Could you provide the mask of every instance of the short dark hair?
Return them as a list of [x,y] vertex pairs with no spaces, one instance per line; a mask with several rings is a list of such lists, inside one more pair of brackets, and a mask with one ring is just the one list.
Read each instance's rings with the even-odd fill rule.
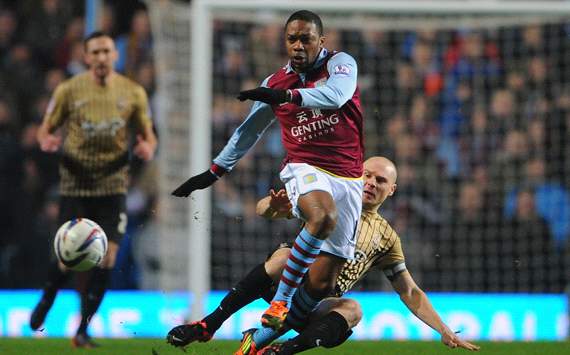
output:
[[323,36],[323,26],[321,18],[315,13],[308,10],[301,10],[292,14],[286,22],[285,27],[291,22],[297,20],[314,23],[316,25],[319,36]]
[[87,52],[87,46],[89,41],[93,39],[103,37],[107,37],[111,38],[110,35],[102,31],[94,31],[84,38],[83,43],[85,52],[86,50]]

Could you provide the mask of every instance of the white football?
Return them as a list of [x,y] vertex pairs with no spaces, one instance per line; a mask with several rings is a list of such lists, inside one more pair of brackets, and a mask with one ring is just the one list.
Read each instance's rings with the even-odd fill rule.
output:
[[107,238],[105,233],[101,227],[93,221],[86,218],[77,218],[66,222],[58,229],[54,242],[55,253],[59,261],[63,263],[68,268],[75,271],[86,271],[100,264],[104,257],[107,251]]

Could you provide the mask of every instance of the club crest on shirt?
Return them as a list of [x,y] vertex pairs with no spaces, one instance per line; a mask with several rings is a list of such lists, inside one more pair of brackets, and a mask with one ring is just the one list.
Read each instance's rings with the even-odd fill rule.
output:
[[73,104],[75,109],[77,109],[87,104],[88,99],[81,99],[79,100],[75,100]]
[[303,181],[305,184],[309,184],[317,181],[317,179],[316,174],[312,173],[311,173],[304,176],[303,177]]
[[117,102],[117,109],[120,111],[122,111],[127,108],[128,104],[128,101],[126,99],[122,98],[120,98]]

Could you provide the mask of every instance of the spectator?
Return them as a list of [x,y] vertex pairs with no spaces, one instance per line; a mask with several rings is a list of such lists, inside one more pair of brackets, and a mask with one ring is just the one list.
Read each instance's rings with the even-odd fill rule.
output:
[[15,44],[16,40],[16,32],[18,24],[18,21],[15,15],[12,11],[4,9],[5,10],[0,10],[0,58],[4,58],[8,55],[10,47]]
[[413,48],[411,58],[414,69],[415,75],[417,75],[421,83],[424,94],[429,97],[437,96],[443,88],[443,79],[439,62],[435,52],[433,41],[421,40],[416,42]]
[[26,25],[26,43],[32,44],[32,50],[36,58],[43,58],[38,64],[41,64],[42,68],[47,68],[53,65],[53,50],[57,44],[63,37],[71,16],[71,7],[65,4],[60,0],[40,0],[40,6],[33,6],[29,20]]
[[[437,162],[430,153],[426,153],[421,150],[420,140],[410,134],[406,133],[401,135],[396,141],[395,152],[395,160],[400,170],[399,174],[398,195],[394,199],[399,206],[404,205],[411,209],[410,213],[420,219],[433,224],[439,223],[440,217],[439,200],[436,196],[436,191],[429,186],[438,186],[443,189],[444,187],[440,178],[440,171]],[[438,188],[438,193],[443,193]]]
[[524,128],[523,122],[520,120],[520,116],[516,110],[515,101],[514,97],[511,91],[502,88],[493,91],[491,98],[490,109],[490,115],[491,129],[493,133],[499,136],[503,136],[507,134],[507,131],[515,129],[520,129]]
[[78,41],[71,44],[70,56],[69,61],[64,69],[68,76],[76,75],[86,70],[86,68],[83,57],[84,50],[83,49],[83,45],[82,41]]
[[248,64],[243,52],[243,44],[240,39],[236,38],[230,37],[223,44],[221,56],[215,63],[214,72],[215,77],[220,79],[214,81],[214,88],[215,92],[224,93],[232,96],[241,89],[244,84],[250,77],[250,72]]
[[18,277],[17,273],[12,272],[14,258],[18,250],[18,241],[22,235],[22,225],[18,223],[21,219],[22,212],[18,204],[22,199],[22,187],[21,182],[24,176],[24,168],[22,162],[22,154],[21,149],[15,136],[16,129],[15,119],[8,104],[0,99],[0,202],[3,212],[0,216],[0,228],[2,228],[2,233],[0,233],[0,270],[0,287],[14,287],[14,282]]
[[134,78],[136,71],[141,64],[148,61],[152,62],[152,40],[150,28],[150,21],[148,17],[147,11],[143,9],[139,9],[134,14],[131,21],[130,31],[126,34],[119,36],[116,40],[117,49],[119,53],[119,59],[116,66],[117,70],[130,78]]
[[461,160],[460,165],[463,171],[462,176],[467,178],[471,174],[475,167],[488,165],[495,149],[499,146],[498,140],[501,138],[491,130],[488,115],[484,107],[479,105],[474,108],[470,121],[463,125],[459,141]]
[[29,46],[23,43],[19,43],[10,48],[10,52],[5,62],[6,82],[14,96],[17,110],[21,117],[19,121],[15,122],[19,129],[29,120],[29,103],[40,90],[42,82],[38,79],[40,75],[39,69],[32,60],[32,54]]
[[438,240],[438,246],[435,252],[439,255],[437,259],[438,265],[438,273],[442,274],[441,284],[442,290],[465,291],[484,291],[486,287],[486,279],[493,276],[489,273],[488,264],[496,263],[499,258],[496,249],[497,244],[491,227],[486,223],[486,217],[484,213],[486,209],[484,191],[475,182],[463,182],[460,187],[457,205],[453,213],[453,217],[449,217],[449,222],[444,224]]
[[524,185],[520,185],[512,189],[506,197],[505,207],[504,212],[507,217],[512,217],[516,211],[516,199],[522,188],[521,186],[528,186],[532,188],[535,199],[534,204],[537,213],[547,224],[550,230],[550,234],[553,238],[553,244],[560,250],[562,250],[570,234],[570,192],[559,181],[546,179],[546,163],[543,158],[535,157],[526,162]]
[[525,102],[523,114],[524,113],[526,117],[537,117],[545,116],[549,111],[551,103],[550,102],[553,98],[553,94],[554,86],[550,84],[552,81],[550,76],[555,73],[551,73],[549,69],[550,63],[544,56],[534,56],[527,61],[528,84],[528,96]]
[[528,158],[529,153],[527,144],[528,138],[524,132],[519,130],[511,130],[506,134],[502,150],[494,156],[490,166],[490,176],[495,185],[493,190],[496,206],[502,206],[502,200],[508,191],[515,187],[524,178],[524,164]]
[[64,71],[60,69],[51,69],[46,72],[44,82],[44,88],[43,88],[45,93],[51,95],[54,91],[58,85],[66,79],[66,75]]
[[54,48],[55,49],[53,53],[54,63],[57,67],[61,69],[65,69],[68,65],[71,60],[73,47],[74,44],[82,41],[83,36],[84,32],[84,23],[83,18],[79,17],[75,17],[68,23],[65,32],[63,39],[56,44]]
[[103,4],[100,15],[98,19],[97,28],[101,31],[113,35],[115,34],[115,14],[112,8],[107,4]]
[[535,119],[528,123],[528,127],[527,128],[529,140],[530,152],[531,155],[544,157],[546,155],[545,146],[545,139],[546,135],[544,122],[540,119]]
[[532,190],[522,190],[517,193],[515,215],[506,225],[501,234],[500,254],[507,257],[503,257],[499,268],[494,271],[501,275],[504,291],[519,292],[562,292],[563,286],[561,282],[562,274],[560,267],[560,259],[555,250],[549,230],[545,222],[537,213],[535,206],[535,197]]
[[282,54],[282,40],[283,42],[282,28],[276,23],[254,27],[250,32],[248,40],[249,41],[248,46],[251,52],[251,65],[256,82],[260,82],[272,71],[274,63],[285,62],[286,60]]

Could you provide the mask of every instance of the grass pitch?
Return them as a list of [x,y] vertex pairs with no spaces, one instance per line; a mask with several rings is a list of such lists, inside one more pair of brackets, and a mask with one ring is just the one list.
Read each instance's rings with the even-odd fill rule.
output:
[[[96,339],[102,347],[95,349],[72,349],[70,339],[0,338],[0,355],[31,355],[35,354],[48,355],[73,355],[77,354],[94,355],[149,355],[186,354],[190,355],[233,354],[240,342],[232,341],[213,341],[206,343],[193,344],[187,348],[185,353],[168,345],[162,339]],[[450,350],[438,342],[378,341],[350,341],[337,348],[333,349],[316,349],[306,352],[306,354],[332,354],[361,355],[374,354],[419,355],[466,354],[471,353],[460,349]],[[482,348],[478,354],[521,355],[570,355],[570,342],[535,342],[531,343],[519,342],[514,343],[502,342],[495,343],[485,342],[477,342]]]

